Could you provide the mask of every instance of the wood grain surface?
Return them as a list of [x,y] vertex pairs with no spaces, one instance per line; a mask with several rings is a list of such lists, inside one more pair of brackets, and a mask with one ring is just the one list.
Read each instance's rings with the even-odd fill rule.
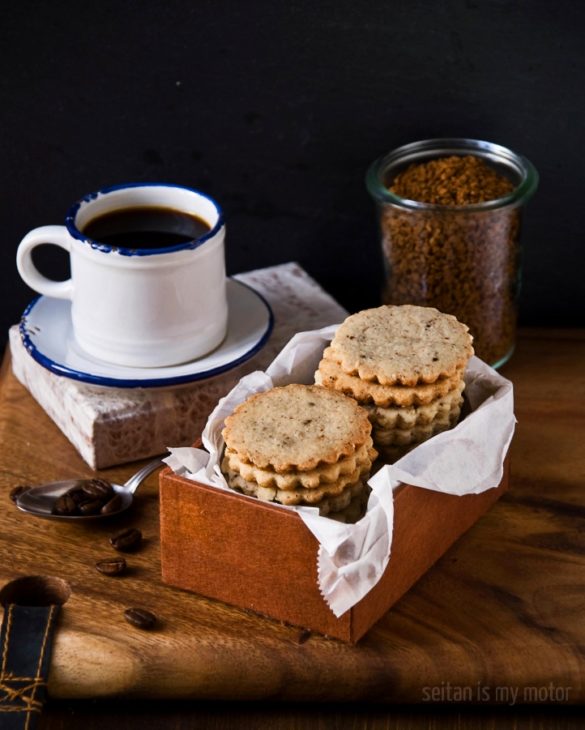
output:
[[[585,528],[585,455],[583,450],[585,382],[585,333],[528,332],[521,338],[514,358],[502,373],[515,382],[519,427],[513,444],[511,490],[396,605],[356,647],[312,635],[306,642],[297,630],[160,584],[156,476],[140,489],[135,511],[116,525],[74,526],[38,520],[19,513],[6,498],[12,486],[91,473],[69,444],[4,365],[0,390],[0,503],[0,585],[21,575],[50,574],[69,581],[73,593],[62,613],[48,682],[52,698],[144,697],[157,698],[417,702],[451,701],[516,702],[536,697],[558,703],[583,701],[585,669]],[[127,559],[133,571],[126,577],[108,578],[95,572],[94,561],[113,554],[107,539],[116,527],[139,526],[147,537],[144,549]],[[141,632],[126,625],[122,610],[133,605],[148,607],[159,615],[162,627],[154,633]],[[126,479],[134,466],[103,471],[108,478]]]

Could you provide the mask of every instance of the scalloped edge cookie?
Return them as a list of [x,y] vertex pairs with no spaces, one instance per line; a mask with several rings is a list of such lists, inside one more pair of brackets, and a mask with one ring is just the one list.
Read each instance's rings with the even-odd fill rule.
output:
[[437,434],[450,429],[455,426],[459,418],[460,412],[460,407],[448,413],[446,416],[439,417],[428,424],[419,426],[409,429],[374,429],[374,441],[376,445],[381,447],[394,446],[401,446],[416,445],[425,441]]
[[366,412],[354,400],[338,392],[313,385],[292,384],[255,394],[236,407],[232,414],[225,419],[225,426],[222,433],[227,447],[238,454],[244,460],[262,469],[270,468],[276,472],[309,471],[322,464],[334,464],[342,458],[351,455],[370,438],[372,428]]
[[[365,487],[365,482],[361,479],[345,485],[342,489],[336,492],[326,492],[325,488],[321,490],[277,490],[273,488],[261,487],[257,484],[243,479],[240,475],[230,472],[225,476],[229,486],[234,490],[267,502],[277,502],[290,506],[296,506],[300,505],[318,507],[322,515],[341,510],[347,507],[350,503],[352,498],[361,494]],[[317,491],[323,491],[319,499],[313,499]],[[282,501],[281,497],[287,500]]]
[[369,472],[377,456],[377,452],[373,447],[373,441],[371,436],[366,443],[358,448],[354,454],[342,458],[334,464],[323,465],[311,470],[302,472],[296,471],[279,473],[266,469],[262,469],[243,460],[238,453],[226,448],[222,465],[222,472],[230,471],[241,475],[245,480],[256,483],[262,487],[272,487],[282,490],[293,490],[300,487],[307,489],[314,489],[324,485],[336,483],[359,470],[362,476]]
[[426,405],[405,407],[384,407],[372,405],[362,405],[367,411],[374,429],[407,429],[430,424],[438,417],[444,416],[457,409],[460,410],[463,403],[463,393],[465,386],[463,379],[452,391]]
[[345,373],[373,383],[413,387],[417,385],[434,383],[440,379],[452,377],[458,371],[462,370],[474,352],[472,345],[473,339],[467,326],[459,321],[452,315],[443,313],[434,308],[411,305],[385,305],[361,311],[348,317],[339,327],[329,347],[325,349],[324,358],[337,362]]
[[459,370],[453,376],[439,380],[433,383],[421,384],[415,386],[387,385],[366,381],[356,376],[350,375],[343,371],[339,364],[331,360],[322,359],[315,375],[315,382],[327,389],[343,393],[354,398],[362,405],[374,405],[386,408],[393,406],[405,407],[427,405],[457,388],[462,381],[463,371]]

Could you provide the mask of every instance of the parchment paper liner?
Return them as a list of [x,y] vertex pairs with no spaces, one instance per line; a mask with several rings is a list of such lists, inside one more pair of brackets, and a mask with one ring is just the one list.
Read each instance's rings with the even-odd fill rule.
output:
[[[278,508],[295,510],[318,541],[317,570],[320,593],[338,618],[364,597],[382,576],[390,557],[394,517],[393,490],[402,482],[416,486],[455,495],[476,494],[497,486],[503,476],[503,462],[514,432],[513,391],[512,383],[474,356],[469,362],[465,375],[465,394],[472,412],[453,429],[439,434],[418,446],[394,464],[384,466],[368,482],[372,489],[365,516],[356,524],[345,524],[320,516],[317,508],[303,506],[289,507],[277,504]],[[291,383],[312,383],[324,348],[328,345],[339,325],[334,325],[318,330],[300,333],[293,337],[265,372],[257,371],[243,378],[218,404],[209,417],[202,435],[204,450],[186,447],[168,449],[171,454],[165,461],[176,473],[189,479],[230,491],[219,467],[224,444],[221,434],[225,417],[251,394]]]

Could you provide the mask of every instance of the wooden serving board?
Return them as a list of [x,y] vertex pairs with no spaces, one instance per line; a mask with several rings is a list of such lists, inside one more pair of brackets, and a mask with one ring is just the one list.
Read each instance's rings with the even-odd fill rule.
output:
[[[521,338],[514,358],[502,373],[515,382],[519,425],[513,446],[511,490],[396,605],[356,647],[314,635],[307,639],[297,629],[163,585],[160,579],[157,478],[153,475],[139,491],[135,511],[115,524],[79,526],[40,520],[18,513],[7,496],[14,485],[92,474],[65,438],[12,375],[5,359],[0,381],[0,585],[24,575],[54,575],[69,582],[73,594],[61,612],[49,678],[49,692],[53,698],[121,696],[130,697],[420,701],[459,699],[503,701],[544,698],[544,692],[558,692],[549,699],[577,702],[585,700],[585,530],[585,451],[582,444],[585,431],[585,333],[528,332]],[[147,537],[143,550],[127,558],[132,571],[127,577],[109,578],[95,572],[95,560],[114,555],[107,536],[123,526],[139,526]],[[158,615],[162,624],[156,632],[142,632],[127,625],[121,614],[129,606],[146,606]],[[136,465],[100,472],[111,479],[124,480],[136,469]]]

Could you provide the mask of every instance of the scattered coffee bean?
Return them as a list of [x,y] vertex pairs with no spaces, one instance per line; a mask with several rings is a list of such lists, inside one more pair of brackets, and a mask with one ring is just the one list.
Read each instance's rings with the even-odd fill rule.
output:
[[15,503],[16,503],[19,497],[27,491],[30,487],[26,485],[18,485],[11,490],[9,494],[10,499]]
[[53,514],[64,516],[71,516],[77,513],[77,506],[69,492],[66,492],[57,499],[52,510]]
[[135,528],[128,528],[116,534],[109,539],[112,546],[115,549],[122,552],[130,552],[136,550],[141,545],[142,539],[142,535],[141,531]]
[[99,513],[103,505],[102,500],[98,499],[94,499],[83,502],[76,506],[80,513],[85,516],[89,515],[93,515]]
[[119,511],[123,507],[123,502],[122,498],[119,494],[115,494],[112,498],[101,507],[101,514],[107,515],[112,514]]
[[157,617],[151,612],[145,609],[139,608],[129,608],[124,611],[124,616],[127,622],[138,628],[145,630],[150,630],[157,624]]
[[114,490],[112,484],[104,479],[94,479],[83,481],[82,487],[83,491],[89,496],[95,499],[105,500],[110,498],[114,494]]
[[123,558],[108,558],[96,562],[95,567],[102,574],[110,576],[116,576],[125,572],[127,568],[126,560]]

